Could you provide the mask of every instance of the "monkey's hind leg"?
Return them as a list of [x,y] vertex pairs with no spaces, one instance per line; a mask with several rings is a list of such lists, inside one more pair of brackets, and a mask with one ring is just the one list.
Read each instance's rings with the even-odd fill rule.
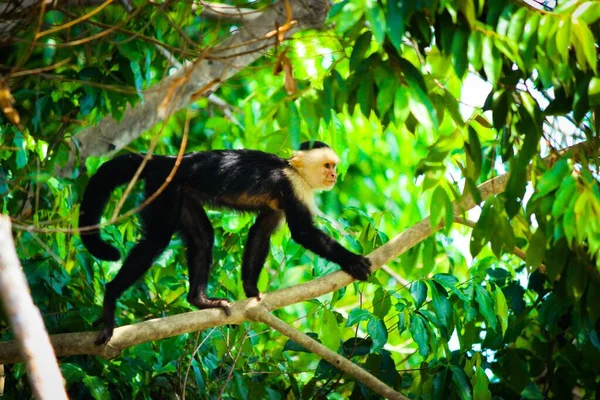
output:
[[268,210],[263,210],[258,216],[253,226],[250,228],[245,251],[243,255],[242,272],[242,282],[245,293],[248,298],[255,297],[260,300],[261,296],[257,286],[259,276],[268,255],[270,244],[270,237],[279,225],[283,217],[282,213],[278,211]]
[[214,230],[200,201],[194,197],[193,192],[189,191],[184,194],[182,210],[179,221],[179,230],[187,248],[187,257],[190,285],[189,293],[187,298],[190,303],[199,309],[221,308],[228,317],[232,314],[227,299],[207,297],[207,287],[210,271],[212,264],[212,250],[214,242]]
[[131,286],[151,267],[153,262],[167,247],[176,228],[176,224],[179,213],[179,204],[177,190],[173,188],[167,188],[164,193],[147,206],[141,213],[144,232],[142,237],[129,253],[122,267],[113,280],[106,284],[102,315],[100,319],[103,324],[103,329],[95,341],[95,345],[104,345],[112,338],[115,325],[115,313],[117,300],[123,292]]

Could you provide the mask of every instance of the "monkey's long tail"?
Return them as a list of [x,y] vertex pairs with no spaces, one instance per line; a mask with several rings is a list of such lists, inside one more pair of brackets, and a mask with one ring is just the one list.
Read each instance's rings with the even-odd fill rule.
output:
[[[133,154],[125,154],[117,157],[103,164],[91,178],[84,192],[80,207],[79,222],[79,228],[95,225],[99,223],[105,206],[111,194],[115,188],[130,181],[140,165],[144,157]],[[116,261],[120,259],[120,254],[117,248],[102,240],[99,229],[80,233],[82,242],[92,255],[100,259],[111,261]]]

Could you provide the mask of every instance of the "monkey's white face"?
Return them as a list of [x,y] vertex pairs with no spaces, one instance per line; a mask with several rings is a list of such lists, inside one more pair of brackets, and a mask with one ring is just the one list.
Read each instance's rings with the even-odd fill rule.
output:
[[299,174],[306,180],[313,190],[331,190],[337,181],[337,173],[336,169],[339,162],[339,158],[335,152],[330,148],[319,148],[316,149],[301,151],[295,153],[292,159],[292,164]]

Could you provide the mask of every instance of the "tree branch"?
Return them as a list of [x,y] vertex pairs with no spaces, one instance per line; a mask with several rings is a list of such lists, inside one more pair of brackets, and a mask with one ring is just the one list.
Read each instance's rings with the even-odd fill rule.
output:
[[[123,121],[116,121],[110,116],[104,117],[97,126],[89,127],[75,136],[82,160],[91,155],[97,156],[107,154],[122,148],[159,122],[166,116],[193,103],[199,94],[209,95],[225,81],[260,57],[266,48],[276,44],[276,38],[272,34],[276,26],[284,26],[288,17],[284,6],[287,0],[281,0],[261,13],[257,18],[248,22],[219,46],[215,48],[205,50],[203,57],[190,65],[186,65],[175,74],[164,79],[158,86],[144,92],[144,103],[132,108],[128,105]],[[324,0],[289,0],[292,19],[297,22],[283,33],[289,35],[298,30],[322,26],[328,7],[328,2]],[[69,175],[70,171],[65,170],[60,173]]]
[[260,15],[260,11],[254,9],[244,8],[223,4],[203,1],[201,0],[195,2],[192,6],[192,10],[196,11],[198,7],[203,7],[202,16],[213,19],[222,20],[226,20],[230,22],[245,22],[254,19]]
[[333,366],[362,382],[375,392],[387,399],[409,400],[408,398],[395,391],[386,384],[374,376],[344,357],[336,353],[307,335],[297,330],[273,315],[269,311],[262,303],[254,299],[247,305],[246,314],[251,320],[264,323],[286,336],[327,361]]
[[[10,218],[6,216],[0,215],[0,299],[16,338],[14,348],[26,363],[27,374],[35,397],[39,399],[67,399],[62,377],[40,313],[32,301],[26,279],[17,256],[12,236]],[[0,379],[3,391],[4,381],[4,369],[2,365],[2,375]]]

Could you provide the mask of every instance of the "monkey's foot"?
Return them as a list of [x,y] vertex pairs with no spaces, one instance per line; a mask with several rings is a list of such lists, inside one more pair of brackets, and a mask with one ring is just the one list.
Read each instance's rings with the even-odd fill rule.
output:
[[104,329],[101,331],[94,343],[95,345],[100,346],[107,344],[109,342],[113,335],[114,327],[114,323],[112,324],[107,324],[105,323]]
[[202,297],[204,298],[192,299],[188,299],[188,301],[199,309],[206,309],[219,308],[223,310],[227,316],[231,316],[231,311],[229,305],[230,304],[227,300],[218,298],[210,298]]
[[365,281],[367,280],[368,276],[371,272],[371,261],[369,258],[359,255],[355,255],[347,260],[347,261],[340,265],[343,270],[358,280]]

